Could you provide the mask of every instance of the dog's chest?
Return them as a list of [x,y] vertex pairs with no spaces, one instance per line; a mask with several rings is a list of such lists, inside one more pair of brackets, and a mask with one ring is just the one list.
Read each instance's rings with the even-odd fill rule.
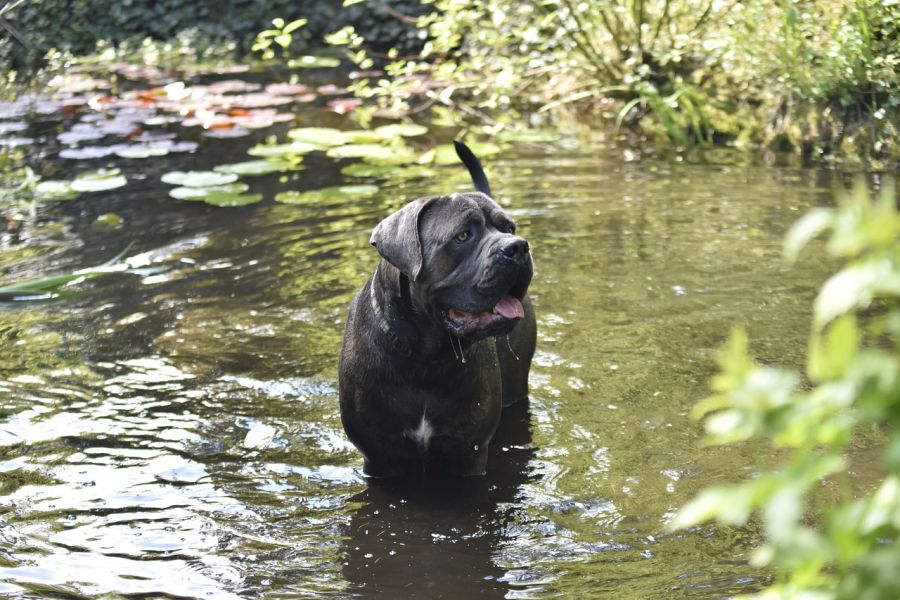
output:
[[426,411],[424,411],[417,426],[413,428],[407,428],[404,432],[405,436],[415,442],[419,449],[423,452],[427,451],[429,443],[434,433],[434,429],[432,424],[427,417]]

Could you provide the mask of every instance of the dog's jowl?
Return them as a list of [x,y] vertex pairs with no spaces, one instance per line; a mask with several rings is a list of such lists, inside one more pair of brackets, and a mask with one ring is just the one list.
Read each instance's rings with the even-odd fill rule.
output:
[[471,174],[477,192],[416,199],[377,224],[369,241],[382,257],[378,267],[354,299],[349,312],[339,368],[341,417],[348,437],[364,455],[364,473],[377,477],[412,475],[476,475],[485,473],[488,446],[500,420],[502,407],[526,398],[528,373],[535,346],[536,330],[534,313],[527,292],[533,270],[528,242],[516,234],[515,223],[490,196],[490,189],[480,164],[467,147],[457,142],[457,152]]

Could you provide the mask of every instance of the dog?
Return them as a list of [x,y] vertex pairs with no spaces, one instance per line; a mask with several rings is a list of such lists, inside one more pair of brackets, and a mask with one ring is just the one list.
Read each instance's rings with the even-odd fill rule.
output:
[[527,292],[534,272],[528,241],[516,234],[516,224],[494,200],[480,162],[466,145],[455,141],[456,152],[470,173],[476,191],[416,199],[381,221],[372,232],[370,242],[382,257],[375,271],[351,302],[339,363],[339,389],[341,418],[347,436],[364,456],[364,474],[371,477],[484,475],[486,468],[489,443],[499,423],[503,406],[526,399],[528,374],[536,343],[536,320]]

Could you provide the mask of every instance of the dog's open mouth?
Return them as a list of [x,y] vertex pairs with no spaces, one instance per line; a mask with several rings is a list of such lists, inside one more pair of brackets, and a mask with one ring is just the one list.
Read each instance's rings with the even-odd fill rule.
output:
[[524,318],[524,308],[521,301],[511,295],[505,295],[490,310],[474,313],[452,308],[447,309],[445,322],[448,328],[456,335],[462,337],[469,335],[477,331],[490,334],[491,331],[505,329],[518,320]]

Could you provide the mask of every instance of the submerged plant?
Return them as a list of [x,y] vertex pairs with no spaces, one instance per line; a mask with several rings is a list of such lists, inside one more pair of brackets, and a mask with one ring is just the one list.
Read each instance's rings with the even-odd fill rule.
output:
[[122,260],[125,255],[132,248],[130,243],[123,251],[108,261],[98,266],[78,270],[71,273],[46,277],[0,286],[0,301],[15,301],[45,299],[54,297],[56,291],[63,286],[84,280],[113,273],[122,273],[130,271],[128,264]]
[[[787,465],[783,469],[759,473],[752,480],[732,486],[707,489],[680,511],[671,524],[673,529],[690,527],[711,519],[727,525],[745,525],[754,514],[760,518],[767,541],[752,558],[757,565],[774,565],[778,574],[777,584],[760,595],[765,598],[900,598],[900,472],[900,219],[892,186],[885,186],[879,200],[872,202],[861,184],[851,195],[843,196],[837,209],[816,209],[798,222],[786,238],[786,255],[793,260],[803,246],[824,230],[832,231],[826,247],[829,253],[849,262],[825,283],[815,301],[805,378],[791,370],[757,364],[749,357],[747,334],[738,329],[719,358],[720,372],[711,382],[715,394],[695,405],[693,416],[704,419],[709,443],[727,444],[758,439],[787,452]],[[880,482],[867,490],[853,491],[846,476],[854,445],[861,443],[881,448]],[[827,493],[837,482],[840,494]]]

